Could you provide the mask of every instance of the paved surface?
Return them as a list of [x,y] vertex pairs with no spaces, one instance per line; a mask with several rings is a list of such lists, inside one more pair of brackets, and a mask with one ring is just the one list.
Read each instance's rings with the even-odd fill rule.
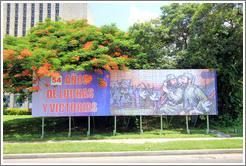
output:
[[229,137],[231,136],[226,134],[225,134],[214,129],[210,129],[209,131],[214,134],[219,135],[217,136],[224,137],[225,138],[226,136],[226,138]]
[[156,151],[133,151],[113,152],[90,152],[70,153],[47,153],[19,154],[7,154],[3,155],[3,159],[25,159],[44,158],[61,158],[80,157],[103,157],[122,156],[144,156],[173,155],[183,155],[212,154],[241,154],[243,153],[243,149],[205,149],[203,150],[176,150]]
[[81,157],[59,158],[49,158],[27,159],[5,159],[4,158],[3,163],[34,163],[32,164],[39,163],[37,164],[46,163],[55,163],[57,164],[62,163],[60,164],[69,163],[80,163],[78,164],[87,163],[243,163],[243,154],[209,154],[203,155],[205,154],[201,155],[172,155],[142,156],[122,156],[110,157],[112,156],[104,157]]
[[243,137],[234,137],[226,138],[215,137],[211,138],[169,138],[151,139],[112,139],[94,140],[63,140],[45,141],[6,141],[2,142],[5,144],[10,143],[49,143],[66,142],[79,142],[83,143],[90,142],[99,142],[116,143],[120,143],[141,144],[149,142],[155,143],[162,142],[179,141],[184,141],[191,140],[189,141],[200,140],[214,140],[231,139],[243,139]]

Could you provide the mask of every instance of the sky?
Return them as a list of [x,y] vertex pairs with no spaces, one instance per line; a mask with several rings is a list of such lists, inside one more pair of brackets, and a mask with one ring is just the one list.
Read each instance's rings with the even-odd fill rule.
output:
[[111,23],[115,23],[117,27],[121,30],[126,31],[128,31],[128,27],[132,25],[136,22],[145,22],[145,21],[159,17],[161,14],[160,6],[169,5],[169,3],[162,2],[158,1],[160,2],[141,2],[137,3],[129,2],[101,3],[97,2],[91,3],[89,3],[95,22],[95,26],[100,27],[103,25],[110,25]]

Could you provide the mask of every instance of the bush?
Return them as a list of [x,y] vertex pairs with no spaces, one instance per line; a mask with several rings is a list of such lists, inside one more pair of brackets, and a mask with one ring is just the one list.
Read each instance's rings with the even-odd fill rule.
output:
[[31,115],[31,113],[32,109],[26,109],[28,108],[24,109],[15,108],[11,109],[4,109],[3,111],[3,115]]

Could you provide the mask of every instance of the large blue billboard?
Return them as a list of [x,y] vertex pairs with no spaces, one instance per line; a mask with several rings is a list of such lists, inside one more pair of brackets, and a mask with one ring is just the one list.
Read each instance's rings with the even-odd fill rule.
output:
[[195,69],[191,70],[185,69],[178,70],[139,70],[117,71],[108,72],[104,71],[100,74],[94,72],[78,71],[70,71],[72,72],[63,71],[59,72],[61,76],[57,78],[43,77],[39,83],[41,90],[33,94],[33,107],[32,116],[105,116],[150,115],[218,115],[217,103],[216,80],[216,72],[206,69]]

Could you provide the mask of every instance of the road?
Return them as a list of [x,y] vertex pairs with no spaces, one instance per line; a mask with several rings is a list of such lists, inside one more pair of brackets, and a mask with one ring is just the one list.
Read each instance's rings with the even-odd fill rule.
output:
[[101,157],[86,157],[54,158],[47,158],[27,159],[5,159],[4,158],[3,163],[39,163],[37,164],[46,163],[99,163],[243,163],[243,154],[237,153],[233,154],[211,154],[189,155],[169,155],[147,156],[129,156]]

